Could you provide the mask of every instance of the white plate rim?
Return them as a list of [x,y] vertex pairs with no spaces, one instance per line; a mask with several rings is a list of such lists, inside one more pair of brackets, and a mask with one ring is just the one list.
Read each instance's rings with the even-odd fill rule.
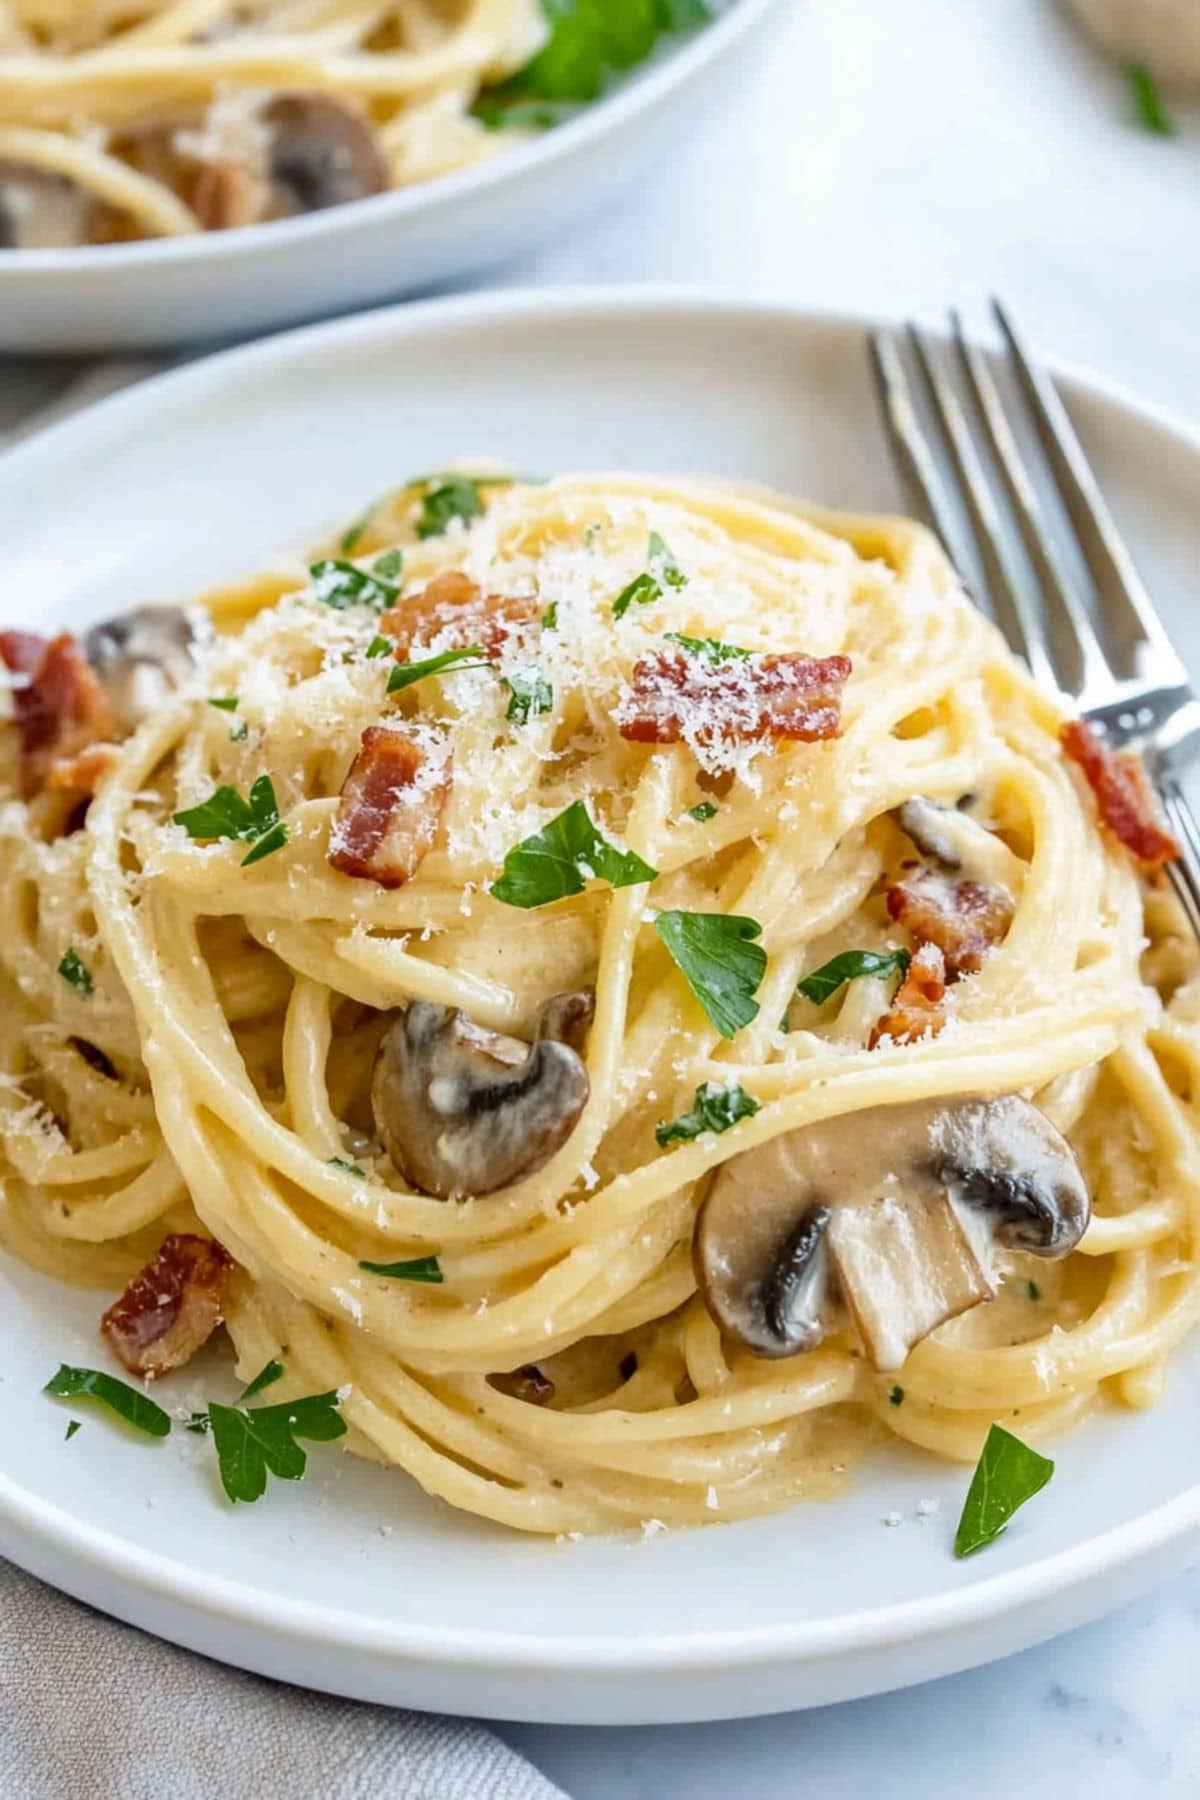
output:
[[251,262],[361,226],[383,229],[412,217],[485,195],[497,188],[518,182],[529,172],[568,159],[657,105],[743,39],[774,6],[777,0],[735,0],[729,9],[667,51],[659,62],[643,70],[629,72],[632,77],[569,120],[484,161],[422,183],[291,218],[224,231],[59,249],[0,250],[0,286],[41,277],[119,269],[140,270],[151,276],[162,265],[191,266],[225,258]]
[[[1149,1563],[1157,1553],[1200,1530],[1200,1482],[1137,1517],[1070,1548],[948,1592],[811,1621],[638,1636],[531,1636],[477,1627],[434,1627],[397,1620],[368,1620],[354,1612],[300,1600],[200,1571],[75,1519],[67,1510],[27,1493],[0,1472],[0,1519],[46,1549],[160,1600],[232,1626],[311,1646],[340,1648],[389,1662],[416,1660],[454,1671],[504,1665],[523,1673],[687,1675],[717,1669],[793,1667],[913,1644],[1003,1619],[1026,1605],[1076,1592],[1103,1575]],[[467,319],[483,328],[502,320],[645,313],[647,320],[721,318],[750,330],[760,321],[812,331],[869,331],[890,321],[852,309],[812,308],[725,292],[656,285],[509,290],[397,305],[284,333],[163,372],[44,429],[0,456],[0,499],[7,473],[53,463],[62,444],[152,415],[163,393],[183,397],[247,363],[262,368],[307,354],[327,342],[415,335]],[[1069,363],[1050,361],[1049,368],[1068,394],[1099,400],[1169,438],[1200,460],[1200,432],[1167,409],[1141,401],[1118,383]]]

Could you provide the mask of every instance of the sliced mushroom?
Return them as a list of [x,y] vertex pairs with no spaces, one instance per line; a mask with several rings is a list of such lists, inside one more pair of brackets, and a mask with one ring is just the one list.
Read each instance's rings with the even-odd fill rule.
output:
[[12,162],[0,162],[0,249],[32,249],[74,247],[90,242],[94,208],[91,196],[73,180],[41,169]]
[[181,607],[146,605],[104,621],[88,631],[83,640],[84,653],[104,687],[116,724],[123,735],[129,734],[196,674],[196,633],[189,614]]
[[994,1295],[993,1252],[997,1244],[1056,1259],[1076,1246],[1090,1218],[1090,1199],[1081,1171],[1067,1142],[1044,1115],[1020,1096],[919,1102],[846,1115],[792,1131],[730,1160],[720,1171],[698,1217],[694,1252],[698,1282],[711,1315],[724,1331],[758,1357],[786,1357],[812,1349],[847,1314],[876,1369],[900,1367],[912,1346],[941,1324]]
[[265,222],[321,210],[379,193],[389,185],[388,168],[375,132],[364,116],[336,99],[318,93],[280,94],[260,109],[246,132],[243,155],[210,163],[202,172],[193,198],[196,211],[207,230]]
[[[586,1068],[577,1050],[551,1035],[540,1035],[533,1045],[479,1027],[460,1011],[417,1000],[391,1025],[381,1041],[372,1081],[372,1106],[378,1133],[397,1170],[419,1190],[446,1199],[488,1193],[537,1171],[567,1142],[591,1091]],[[565,1000],[550,1001],[545,1016],[553,1026]]]
[[896,810],[896,821],[919,850],[946,871],[964,873],[974,880],[1018,894],[1023,884],[1025,866],[1000,838],[983,826],[964,809],[967,799],[952,807],[924,796],[914,796]]

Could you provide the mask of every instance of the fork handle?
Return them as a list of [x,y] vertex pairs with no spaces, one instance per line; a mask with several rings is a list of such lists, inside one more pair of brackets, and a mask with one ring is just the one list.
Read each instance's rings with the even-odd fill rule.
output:
[[1159,791],[1170,826],[1180,845],[1180,856],[1166,866],[1174,887],[1194,933],[1200,938],[1200,832],[1180,785],[1174,776],[1160,776]]

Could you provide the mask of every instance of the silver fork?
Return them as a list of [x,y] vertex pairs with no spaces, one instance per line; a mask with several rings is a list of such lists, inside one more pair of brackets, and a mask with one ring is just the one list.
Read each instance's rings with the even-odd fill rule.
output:
[[[967,339],[957,313],[949,315],[958,378],[941,340],[911,324],[905,331],[921,380],[911,380],[898,334],[877,331],[870,342],[889,439],[905,483],[970,588],[1039,682],[1059,692],[1115,749],[1134,748],[1142,754],[1182,853],[1167,869],[1193,929],[1200,937],[1200,833],[1181,786],[1181,773],[1200,751],[1200,703],[1121,538],[1057,392],[1027,352],[1006,311],[993,301],[1009,371],[1040,446],[1043,471],[1057,495],[1086,570],[1087,598],[1063,553],[1063,543],[1050,520],[989,357]],[[1022,574],[1013,551],[1022,542],[1034,580]],[[936,437],[922,423],[921,392],[937,424]],[[969,581],[972,544],[982,580]]]

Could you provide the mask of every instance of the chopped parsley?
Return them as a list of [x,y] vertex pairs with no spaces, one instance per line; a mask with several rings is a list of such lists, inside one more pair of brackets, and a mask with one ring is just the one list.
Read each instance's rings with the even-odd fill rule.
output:
[[705,800],[688,809],[688,817],[699,823],[706,823],[716,816],[719,809],[713,802]]
[[230,730],[229,735],[230,741],[237,742],[244,741],[248,736],[249,727],[246,719],[239,719]]
[[553,711],[554,697],[552,684],[541,672],[536,670],[529,674],[515,673],[504,682],[511,692],[505,718],[520,724],[526,724],[531,717],[542,715]]
[[236,695],[218,697],[210,697],[207,702],[210,707],[227,712],[236,712],[240,698]]
[[582,799],[575,801],[545,827],[506,852],[502,876],[489,889],[500,902],[528,910],[584,891],[586,879],[597,878],[617,888],[653,881],[657,872],[634,852],[617,848],[598,832]]
[[662,598],[662,589],[660,584],[652,574],[644,571],[634,578],[618,595],[613,603],[612,611],[615,618],[622,618],[634,604],[641,605],[656,602]]
[[905,1391],[900,1385],[893,1385],[889,1392],[888,1398],[891,1405],[895,1407],[899,1407],[903,1404],[905,1397]]
[[575,106],[599,98],[613,72],[633,67],[649,56],[662,36],[706,24],[711,16],[704,0],[540,0],[549,36],[532,60],[508,79],[486,90],[473,107],[474,116],[490,129],[512,126],[543,128],[557,124]]
[[64,1441],[69,1442],[77,1432],[81,1429],[82,1421],[73,1418],[68,1421],[64,1436]]
[[454,520],[468,521],[483,514],[484,509],[479,482],[461,473],[449,473],[431,478],[422,485],[424,489],[415,528],[419,539],[425,540],[444,534]]
[[1001,1536],[1015,1512],[1050,1482],[1056,1466],[999,1425],[993,1423],[971,1481],[957,1530],[954,1548],[957,1558],[969,1556]]
[[905,976],[912,957],[905,948],[886,952],[854,950],[841,953],[805,977],[797,986],[796,994],[816,1005],[821,1005],[848,983],[863,977]]
[[231,1502],[255,1503],[266,1490],[268,1472],[283,1480],[300,1480],[307,1466],[307,1456],[298,1439],[320,1442],[332,1441],[346,1434],[347,1426],[340,1414],[337,1389],[287,1403],[251,1408],[210,1404],[208,1415],[222,1486]]
[[1038,1285],[1034,1280],[1031,1279],[1026,1281],[1025,1285],[1027,1298],[1031,1302],[1038,1302],[1041,1298],[1041,1291]]
[[329,1165],[358,1178],[366,1179],[366,1171],[357,1163],[338,1156],[334,1156],[328,1159]]
[[698,638],[679,633],[669,632],[665,634],[666,640],[676,644],[691,655],[703,658],[715,664],[730,660],[750,658],[751,651],[710,638]]
[[612,611],[615,618],[622,618],[633,605],[644,605],[662,600],[664,586],[677,589],[685,585],[688,578],[676,561],[664,539],[657,531],[650,533],[647,554],[650,567],[634,578],[613,601]]
[[264,774],[253,783],[245,800],[233,786],[221,786],[204,802],[174,814],[174,823],[183,827],[191,838],[198,840],[238,839],[251,841],[252,846],[242,861],[242,867],[251,864],[283,846],[287,839],[287,829],[280,817],[272,778]]
[[547,630],[558,630],[558,601],[551,601],[540,617],[540,625]]
[[705,1132],[724,1133],[741,1120],[755,1115],[760,1104],[737,1083],[725,1084],[706,1082],[696,1088],[693,1108],[672,1121],[660,1123],[656,1128],[655,1137],[660,1148],[665,1148],[674,1142],[690,1142]]
[[1171,137],[1177,135],[1177,128],[1153,76],[1146,64],[1135,62],[1128,65],[1126,71],[1131,91],[1136,121],[1149,133],[1162,137]]
[[169,1415],[141,1391],[106,1372],[63,1364],[42,1391],[54,1397],[93,1399],[145,1435],[159,1438],[167,1436],[172,1428]]
[[759,1010],[756,995],[767,966],[766,952],[753,941],[761,935],[761,926],[752,918],[721,914],[666,911],[656,916],[655,929],[715,1028],[723,1036],[732,1038],[739,1029],[753,1021]]
[[492,665],[484,649],[476,645],[448,650],[420,661],[395,665],[389,675],[386,690],[387,694],[394,694],[425,678],[454,668],[465,669],[490,668]]
[[378,612],[395,605],[399,597],[399,587],[375,574],[360,568],[352,562],[334,559],[324,559],[311,566],[309,572],[316,599],[335,610],[341,611],[352,605],[361,605]]
[[677,562],[665,540],[657,531],[652,531],[649,538],[648,555],[652,571],[656,572],[659,579],[668,586],[677,589],[681,588],[687,584],[688,577]]
[[443,1285],[445,1278],[437,1256],[428,1256],[420,1258],[386,1264],[360,1260],[358,1266],[361,1270],[382,1277],[429,1284]]
[[387,655],[395,648],[392,640],[382,635],[375,635],[366,648],[365,654],[368,659],[375,659]]
[[282,1378],[284,1371],[283,1364],[274,1358],[267,1362],[259,1373],[245,1388],[240,1398],[242,1402],[262,1391]]
[[392,547],[378,555],[372,563],[372,571],[375,576],[392,583],[399,581],[403,571],[404,559],[402,550],[397,547]]
[[82,998],[88,998],[94,991],[94,982],[89,970],[73,948],[68,948],[63,954],[57,967],[57,972],[76,992]]

